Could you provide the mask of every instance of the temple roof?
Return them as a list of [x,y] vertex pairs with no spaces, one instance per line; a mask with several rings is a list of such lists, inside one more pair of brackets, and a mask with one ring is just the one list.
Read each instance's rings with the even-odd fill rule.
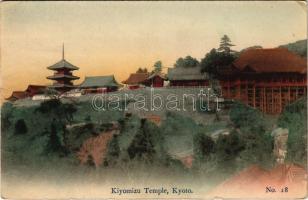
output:
[[165,75],[159,72],[155,72],[153,73],[147,78],[148,80],[153,78],[157,76],[158,76],[163,79],[165,80],[166,79]]
[[6,98],[6,100],[13,101],[20,99],[21,99],[25,98],[29,96],[27,92],[23,91],[13,91],[10,97]]
[[126,80],[121,83],[128,84],[140,84],[144,82],[149,78],[150,74],[148,73],[132,73],[127,80]]
[[113,75],[109,75],[111,76],[99,76],[85,77],[85,80],[81,83],[79,87],[84,88],[88,88],[95,87],[93,88],[102,87],[118,87],[121,85],[119,84],[118,84]]
[[60,79],[64,79],[75,80],[80,78],[78,77],[73,75],[59,74],[54,74],[56,75],[48,76],[47,79],[55,80]]
[[200,67],[192,67],[188,68],[180,67],[173,67],[175,68],[170,68],[169,67],[167,76],[169,80],[206,80],[208,79],[208,75],[205,73],[201,73],[201,71]]
[[70,63],[64,59],[62,59],[62,60],[58,62],[51,66],[47,67],[47,69],[54,70],[63,69],[65,68],[71,70],[78,70],[79,68]]
[[32,84],[28,85],[27,89],[25,90],[28,92],[32,90],[36,90],[36,91],[45,89],[47,87],[43,85],[30,85]]
[[56,88],[66,88],[64,87],[69,88],[75,88],[76,86],[68,84],[57,83],[53,83],[55,84],[49,86],[47,87]]
[[233,64],[235,67],[242,71],[245,70],[254,71],[257,73],[283,72],[288,72],[307,73],[307,59],[301,57],[291,52],[285,48],[273,48],[271,49],[250,49],[243,52],[239,57]]

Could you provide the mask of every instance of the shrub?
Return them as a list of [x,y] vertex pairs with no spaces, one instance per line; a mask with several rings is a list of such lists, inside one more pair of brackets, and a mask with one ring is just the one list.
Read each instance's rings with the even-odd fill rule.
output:
[[15,124],[15,128],[14,132],[16,135],[25,134],[28,132],[28,129],[24,120],[25,119],[19,119]]
[[301,164],[306,165],[307,163],[307,150],[306,152],[307,144],[307,99],[303,98],[285,107],[284,111],[279,117],[278,122],[278,126],[285,128],[289,130],[287,145],[288,148],[287,153],[287,160]]
[[214,152],[215,144],[215,143],[212,139],[212,138],[202,133],[199,133],[195,135],[194,140],[194,152],[195,158],[197,158],[203,160],[205,156],[206,157],[210,155],[210,154]]
[[230,116],[230,120],[232,121],[236,128],[239,128],[248,127],[251,129],[253,129],[263,127],[264,123],[264,119],[261,112],[258,110],[246,105],[242,103],[236,102],[232,107],[229,114]]

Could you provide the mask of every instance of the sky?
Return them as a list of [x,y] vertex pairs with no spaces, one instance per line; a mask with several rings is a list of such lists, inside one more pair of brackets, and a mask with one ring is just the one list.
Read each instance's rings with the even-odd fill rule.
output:
[[284,44],[307,38],[307,14],[305,2],[285,1],[281,2],[277,1],[225,2],[182,2],[128,2],[124,1],[116,2],[1,2],[1,30],[0,34],[1,48],[1,98],[10,96],[11,92],[17,90],[25,90],[29,84],[52,84],[45,78],[53,73],[47,67],[62,59],[62,43],[65,43],[65,59],[81,69],[73,73],[81,77],[76,83],[81,83],[85,76],[115,75],[117,81],[121,82],[140,67],[145,67],[151,70],[154,62],[161,59],[165,72],[168,67],[172,67],[177,59],[189,55],[200,59],[213,48],[217,48],[221,37],[226,33],[235,45],[234,49],[238,50],[255,45],[260,45],[266,48],[272,48]]

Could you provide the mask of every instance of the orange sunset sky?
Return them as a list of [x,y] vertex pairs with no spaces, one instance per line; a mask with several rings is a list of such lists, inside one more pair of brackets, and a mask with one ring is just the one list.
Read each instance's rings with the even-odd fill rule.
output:
[[226,33],[235,45],[234,50],[240,50],[249,46],[258,45],[268,48],[306,38],[307,22],[307,14],[305,2],[261,2],[253,1],[251,2],[1,2],[1,98],[9,96],[13,90],[24,90],[28,84],[52,84],[45,77],[54,73],[45,68],[60,60],[62,55],[62,43],[65,42],[65,57],[69,62],[81,68],[74,73],[81,77],[79,81],[75,81],[76,84],[82,82],[85,76],[104,75],[114,74],[118,82],[124,81],[130,73],[143,66],[151,69],[155,61],[161,60],[164,67],[172,67],[177,58],[189,55],[201,59],[210,49],[218,47],[220,38]]

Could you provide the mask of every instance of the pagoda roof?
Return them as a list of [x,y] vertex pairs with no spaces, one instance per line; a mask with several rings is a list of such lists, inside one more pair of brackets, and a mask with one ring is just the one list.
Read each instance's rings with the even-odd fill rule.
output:
[[271,49],[250,49],[245,51],[240,55],[238,59],[232,64],[241,71],[245,72],[246,71],[253,71],[259,73],[286,72],[307,73],[307,59],[301,57],[292,52],[285,48],[273,48]]
[[100,87],[117,87],[121,86],[115,79],[113,75],[108,75],[110,76],[99,76],[85,77],[85,80],[81,83],[79,87],[83,88]]
[[60,79],[66,79],[75,80],[80,78],[78,77],[73,75],[59,74],[54,74],[56,75],[48,76],[47,79],[55,80]]
[[47,68],[47,69],[54,70],[65,69],[74,70],[78,70],[79,68],[70,63],[64,59],[62,59],[62,60],[56,63],[55,64],[48,67]]

